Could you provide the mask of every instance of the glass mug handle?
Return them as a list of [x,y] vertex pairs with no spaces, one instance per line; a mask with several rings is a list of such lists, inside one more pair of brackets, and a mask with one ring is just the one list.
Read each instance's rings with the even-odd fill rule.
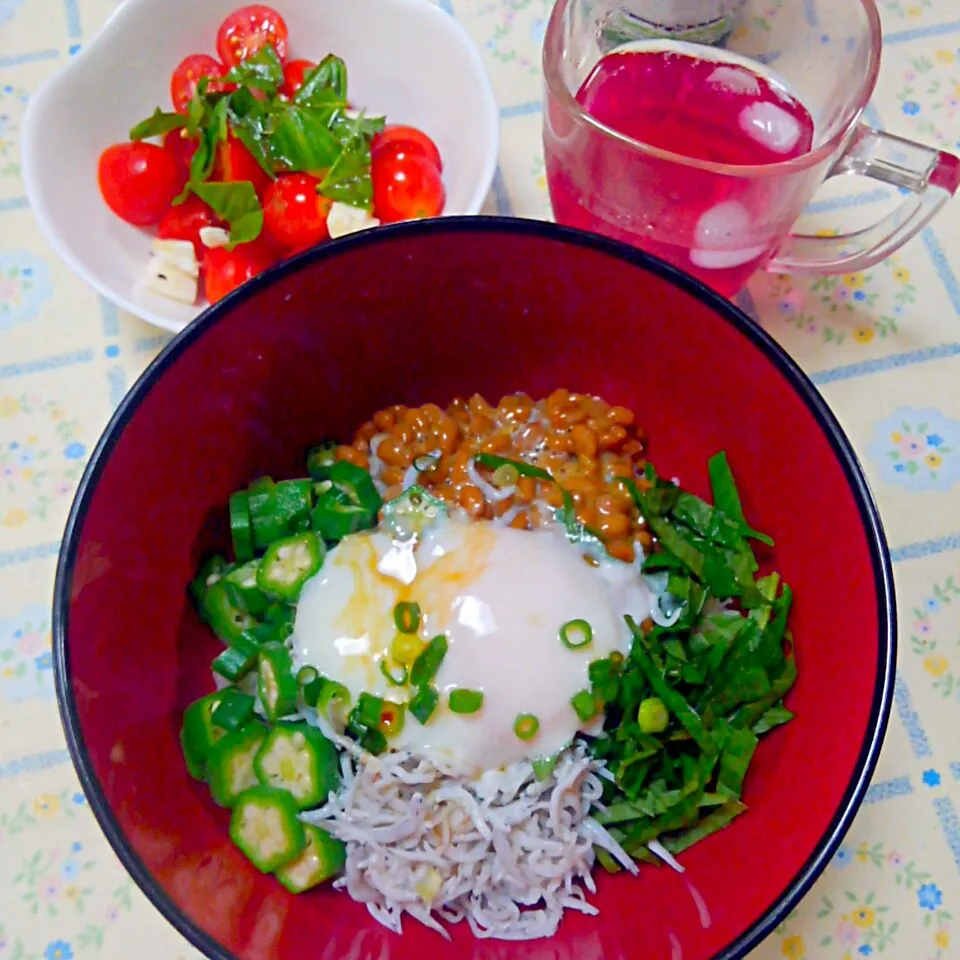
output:
[[828,177],[857,174],[909,191],[897,208],[874,224],[856,231],[830,236],[793,233],[786,238],[767,265],[768,270],[779,272],[847,273],[865,269],[890,255],[920,230],[954,194],[960,185],[960,157],[859,124],[844,151],[831,170]]

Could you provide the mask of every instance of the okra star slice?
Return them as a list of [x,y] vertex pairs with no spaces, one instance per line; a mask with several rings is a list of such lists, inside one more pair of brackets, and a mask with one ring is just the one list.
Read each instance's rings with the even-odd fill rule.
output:
[[224,574],[223,579],[228,591],[232,593],[236,604],[250,613],[258,617],[263,614],[271,602],[258,584],[257,574],[261,563],[259,560],[252,560],[230,570]]
[[299,894],[329,880],[343,872],[346,860],[346,848],[342,841],[332,836],[323,829],[313,825],[304,825],[307,846],[297,859],[279,869],[276,873],[277,879],[290,893]]
[[207,778],[207,761],[211,752],[220,739],[225,736],[226,731],[214,723],[212,715],[224,699],[223,692],[217,692],[201,698],[191,704],[185,711],[181,735],[181,744],[188,772],[196,779],[204,782]]
[[229,499],[229,511],[231,535],[234,549],[234,554],[238,562],[250,561],[254,556],[254,541],[248,494],[244,491],[240,491],[231,495]]
[[241,679],[257,664],[260,650],[260,646],[252,639],[248,631],[232,641],[230,645],[217,656],[212,663],[213,671],[228,680],[235,682]]
[[255,702],[254,697],[234,687],[228,687],[221,692],[222,699],[212,712],[212,720],[213,724],[228,731],[237,730],[245,726],[253,718]]
[[299,686],[294,672],[292,658],[289,650],[281,643],[269,643],[262,646],[259,656],[258,692],[268,721],[274,722],[296,711],[299,692]]
[[323,804],[331,793],[340,786],[340,774],[337,750],[321,733],[304,724],[283,724],[272,729],[260,747],[254,759],[254,769],[261,785],[287,790],[301,810]]
[[221,641],[228,644],[239,638],[244,631],[256,625],[256,619],[242,604],[239,594],[227,585],[223,577],[211,585],[204,596],[201,608],[201,615]]
[[211,795],[214,801],[222,807],[232,807],[241,793],[259,783],[254,767],[254,760],[267,735],[267,731],[262,724],[255,723],[225,735],[210,753],[207,763],[208,776]]
[[275,541],[269,545],[256,573],[256,581],[261,592],[278,600],[293,602],[297,600],[305,582],[321,569],[325,553],[325,544],[314,532],[307,532]]
[[298,811],[292,797],[283,790],[260,786],[249,789],[238,797],[231,816],[230,835],[232,840],[258,870],[264,873],[273,873],[298,858],[306,845],[306,837],[303,824],[298,820]]

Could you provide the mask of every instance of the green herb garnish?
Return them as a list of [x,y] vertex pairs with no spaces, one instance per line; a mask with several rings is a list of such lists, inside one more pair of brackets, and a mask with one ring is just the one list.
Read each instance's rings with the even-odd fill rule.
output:
[[[291,100],[280,96],[284,70],[275,50],[269,45],[230,70],[211,91],[209,78],[201,80],[185,115],[157,110],[130,130],[131,139],[140,140],[180,130],[198,145],[190,164],[189,179],[175,203],[182,203],[192,192],[208,203],[229,228],[230,246],[255,240],[262,232],[263,214],[261,203],[250,181],[211,182],[218,150],[232,136],[241,142],[271,179],[282,173],[305,172],[319,178],[318,192],[324,196],[368,211],[372,209],[371,140],[384,127],[384,118],[355,117],[347,114],[347,71],[343,60],[330,54],[305,77],[303,86]],[[236,87],[229,92],[221,91],[225,83]]]
[[626,660],[602,659],[590,663],[591,694],[605,703],[604,733],[590,743],[594,755],[605,761],[614,778],[602,797],[605,811],[595,814],[629,854],[641,860],[650,857],[646,845],[658,839],[670,853],[678,853],[727,825],[744,810],[741,791],[760,737],[793,718],[782,702],[797,676],[787,622],[793,594],[776,573],[761,577],[750,541],[773,542],[748,524],[726,455],[719,453],[708,462],[714,502],[709,503],[658,477],[649,464],[646,471],[647,490],[628,479],[622,481],[659,544],[644,563],[644,571],[667,577],[658,621],[639,624],[627,617],[633,640]]

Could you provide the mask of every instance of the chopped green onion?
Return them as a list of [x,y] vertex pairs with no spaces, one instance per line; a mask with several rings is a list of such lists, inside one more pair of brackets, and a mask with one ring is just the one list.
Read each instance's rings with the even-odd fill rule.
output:
[[573,650],[587,647],[592,643],[593,637],[592,627],[586,620],[576,619],[567,622],[561,626],[559,634],[560,640],[567,649]]
[[470,714],[475,713],[481,709],[484,698],[484,692],[465,688],[459,688],[451,691],[448,698],[448,703],[451,711],[460,714]]
[[642,701],[638,709],[638,722],[641,732],[647,734],[661,733],[667,728],[669,721],[669,713],[662,700],[653,696]]
[[409,703],[408,708],[421,725],[425,725],[429,720],[439,704],[439,692],[433,687],[428,685],[420,688]]
[[316,708],[318,713],[329,716],[332,707],[338,704],[342,714],[345,714],[351,702],[351,696],[348,689],[341,683],[334,681],[328,681],[322,688],[317,697]]
[[331,682],[312,667],[304,667],[298,672],[297,679],[303,701],[309,706],[316,708],[323,690]]
[[514,729],[515,735],[520,739],[526,741],[533,739],[537,734],[540,725],[537,717],[531,714],[519,714],[516,718],[514,724]]
[[559,758],[559,754],[535,759],[532,763],[533,772],[538,781],[543,781],[549,778],[553,773],[557,765]]
[[438,671],[447,652],[448,644],[446,636],[441,634],[431,640],[414,662],[410,674],[410,683],[419,688],[431,683]]
[[554,478],[547,470],[525,462],[487,453],[477,453],[474,458],[475,462],[479,465],[495,471],[499,468],[505,466],[511,466],[517,471],[518,475],[553,482]]
[[359,695],[353,714],[359,724],[371,728],[376,728],[380,725],[384,702],[380,697],[364,692]]
[[379,725],[379,731],[388,737],[399,735],[404,726],[405,714],[405,705],[385,700],[381,710]]
[[492,481],[494,485],[500,488],[512,487],[519,481],[520,474],[516,466],[511,463],[504,463],[495,469],[492,476]]
[[419,605],[415,602],[399,602],[394,609],[394,620],[396,627],[401,633],[410,634],[416,634],[419,630],[421,619],[421,613]]
[[309,685],[319,677],[319,672],[313,667],[308,665],[301,668],[297,674],[297,682],[301,687]]
[[406,683],[408,676],[408,670],[403,664],[395,665],[395,669],[391,669],[391,664],[388,659],[384,658],[380,662],[379,668],[381,673],[390,684],[394,686],[402,686]]
[[581,690],[571,698],[571,704],[581,722],[586,723],[592,720],[596,715],[598,711],[598,705],[596,700],[592,693],[588,690]]
[[398,633],[391,645],[391,655],[394,660],[405,665],[411,665],[424,650],[425,644],[419,637],[409,634]]

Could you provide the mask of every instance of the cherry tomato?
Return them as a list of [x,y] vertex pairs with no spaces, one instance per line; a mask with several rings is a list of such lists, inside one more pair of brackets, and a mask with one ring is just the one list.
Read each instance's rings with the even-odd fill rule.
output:
[[266,5],[254,4],[237,9],[225,19],[218,30],[216,42],[217,51],[222,61],[229,66],[234,66],[253,55],[268,44],[272,45],[281,61],[285,59],[288,34],[287,25],[279,13]]
[[[227,68],[220,62],[205,54],[193,54],[186,57],[174,70],[171,77],[171,98],[175,111],[186,114],[202,77],[220,78],[227,72]],[[210,83],[208,90],[215,92],[222,88]]]
[[227,140],[218,144],[212,179],[226,182],[251,181],[258,195],[262,197],[271,179],[241,141],[229,133]]
[[444,171],[440,153],[436,145],[429,136],[417,128],[404,125],[387,125],[384,130],[375,135],[372,142],[371,148],[374,153],[380,148],[396,142],[404,142],[411,153],[417,153],[427,158],[433,162],[439,172]]
[[407,143],[399,141],[382,147],[372,156],[372,169],[374,215],[385,223],[436,216],[442,211],[445,198],[443,183],[437,167],[427,158],[415,152],[409,152]]
[[182,188],[183,178],[181,167],[171,153],[156,145],[144,142],[115,144],[104,150],[99,159],[98,180],[101,193],[109,208],[118,216],[129,223],[139,226],[156,224],[169,207],[173,199]]
[[327,222],[331,202],[317,193],[318,179],[307,174],[298,173],[280,176],[268,187],[264,197],[264,229],[270,240],[285,250],[300,250],[313,246],[329,237]]
[[305,77],[316,65],[308,60],[298,59],[286,63],[283,69],[284,83],[280,88],[280,93],[291,99],[303,85]]
[[211,304],[219,300],[248,280],[265,270],[275,262],[275,256],[267,244],[259,239],[248,243],[238,245],[231,251],[221,247],[206,250],[202,265],[207,299]]
[[192,159],[198,147],[198,139],[184,136],[182,129],[170,131],[163,137],[163,149],[172,154],[183,171],[184,178],[188,176]]
[[200,238],[200,229],[207,227],[221,226],[221,222],[210,206],[196,196],[191,194],[185,202],[177,206],[172,206],[163,216],[158,225],[158,235],[160,239],[187,240],[193,243],[198,260],[202,260],[206,249]]

